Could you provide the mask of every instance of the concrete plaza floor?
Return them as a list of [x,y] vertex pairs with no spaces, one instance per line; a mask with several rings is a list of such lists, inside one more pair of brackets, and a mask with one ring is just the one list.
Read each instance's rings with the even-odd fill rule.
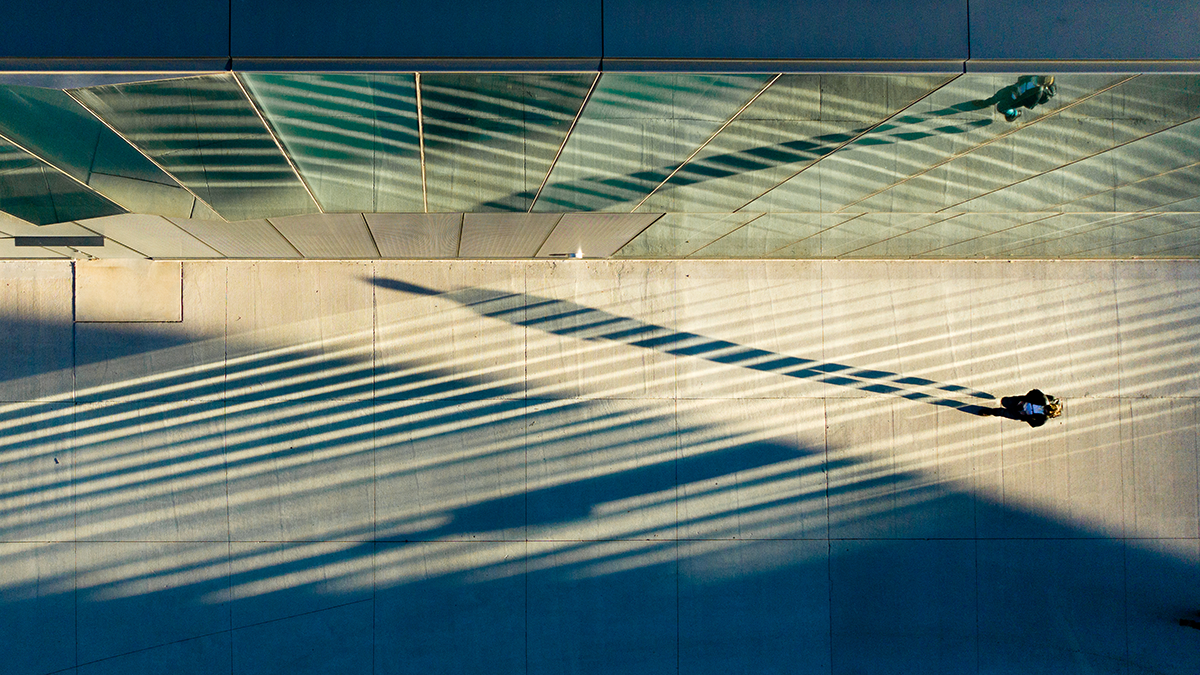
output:
[[[674,262],[585,260],[550,262],[184,262],[182,323],[73,323],[73,268],[66,262],[0,262],[0,673],[131,673],[1182,673],[1200,673],[1200,631],[1178,624],[1200,612],[1200,409],[1200,262]],[[976,412],[1035,386],[1065,399],[1066,413],[1040,428]]]

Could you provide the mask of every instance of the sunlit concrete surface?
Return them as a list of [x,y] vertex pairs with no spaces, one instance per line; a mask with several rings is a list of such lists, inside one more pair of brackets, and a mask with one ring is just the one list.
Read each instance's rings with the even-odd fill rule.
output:
[[[1200,410],[1200,262],[777,262],[572,260],[555,262],[184,262],[182,323],[73,323],[71,261],[0,262],[0,673],[837,673],[1200,673],[1200,631],[1178,624],[1200,612]],[[1065,399],[1066,413],[1040,428],[978,413],[1035,386]]]

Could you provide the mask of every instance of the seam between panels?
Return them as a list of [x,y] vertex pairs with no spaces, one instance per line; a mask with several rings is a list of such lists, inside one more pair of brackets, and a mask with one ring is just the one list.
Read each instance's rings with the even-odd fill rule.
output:
[[[676,448],[674,465],[675,517],[674,529],[675,573],[676,627],[676,673],[682,673],[681,608],[681,548],[679,528],[679,507],[680,495],[678,467],[682,452],[679,435],[679,422],[678,397],[673,401],[674,413],[674,436]],[[677,320],[674,326],[678,327]]]
[[229,623],[230,673],[234,673],[234,626],[232,618],[233,593],[232,562],[232,529],[229,490],[228,449],[228,361],[229,291],[228,283],[229,267],[227,262],[223,266],[224,288],[223,354],[222,370],[221,427],[222,451],[225,489],[227,538],[227,619]]
[[72,548],[73,590],[72,597],[74,636],[74,658],[75,668],[79,666],[79,616],[78,531],[78,505],[76,464],[78,460],[77,452],[78,446],[77,432],[78,428],[77,372],[77,344],[76,303],[77,267],[75,259],[70,261],[71,276],[71,336],[70,340],[71,358],[71,408],[72,432],[70,437],[71,459]]
[[377,403],[378,399],[377,382],[379,332],[377,291],[379,278],[378,261],[371,261],[372,277],[372,395],[370,401],[372,476],[371,484],[372,504],[372,532],[371,563],[372,578],[371,609],[371,671],[372,675],[376,672],[377,650],[377,618],[378,606],[377,602],[378,586],[377,579],[378,549],[378,466]]
[[[830,501],[829,413],[829,399],[824,391],[822,397],[823,423],[823,443],[825,466],[825,498],[827,555],[826,559],[827,575],[827,633],[829,664],[829,672],[833,673],[834,663],[834,641],[833,637],[834,585],[832,575],[833,544],[832,531],[832,511]],[[826,316],[824,298],[826,263],[818,262],[820,272],[819,277],[820,290],[821,358],[825,360],[825,322]]]
[[1128,559],[1128,541],[1122,541],[1122,567],[1123,589],[1124,600],[1123,604],[1124,644],[1124,654],[1127,667],[1131,665],[1130,657],[1129,612],[1129,591],[1128,576],[1129,572]]
[[[679,383],[679,355],[671,354],[672,379],[673,434],[675,449],[673,466],[674,478],[673,482],[674,492],[674,514],[673,533],[675,558],[674,563],[676,614],[676,673],[682,673],[680,597],[680,557],[679,506],[680,498],[678,465],[682,454],[682,446],[680,438]],[[669,262],[671,286],[671,310],[670,329],[677,333],[679,328],[679,310],[680,300],[679,277],[680,269],[677,262]]]
[[971,474],[973,537],[975,564],[975,610],[976,672],[981,673],[981,621],[980,564],[979,545],[980,534],[978,522],[978,515],[980,492],[980,483],[978,467],[974,464],[977,460],[972,459]]
[[[529,620],[530,598],[529,561],[530,554],[529,537],[528,497],[529,493],[528,448],[530,402],[529,397],[529,349],[528,340],[529,330],[526,312],[528,305],[528,280],[531,264],[525,261],[522,265],[522,301],[525,305],[522,309],[523,370],[522,387],[523,413],[522,420],[523,426],[524,486],[524,546],[523,567],[524,597],[524,657],[526,674],[530,669],[530,627]],[[465,213],[462,221],[465,225]],[[461,229],[460,225],[460,246],[461,244]]]
[[523,568],[522,574],[524,586],[524,618],[523,623],[525,672],[529,673],[529,612],[530,600],[529,577],[529,523],[528,510],[529,478],[528,465],[529,457],[528,453],[530,426],[529,406],[527,402],[523,410],[523,432],[524,478],[524,506],[525,516],[524,521],[523,554],[522,558]]

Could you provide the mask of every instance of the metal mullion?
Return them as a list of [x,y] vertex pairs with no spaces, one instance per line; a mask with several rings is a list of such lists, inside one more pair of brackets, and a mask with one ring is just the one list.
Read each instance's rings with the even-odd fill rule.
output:
[[416,112],[418,124],[419,157],[423,206],[423,213],[429,213],[427,182],[426,161],[425,140],[423,118],[423,104],[421,90],[421,76],[419,72],[414,72],[414,81],[416,100]]

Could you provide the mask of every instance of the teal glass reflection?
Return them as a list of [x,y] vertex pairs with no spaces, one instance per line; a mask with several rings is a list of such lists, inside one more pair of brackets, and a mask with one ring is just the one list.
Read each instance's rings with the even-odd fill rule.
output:
[[420,155],[414,74],[394,74],[246,74],[240,75],[325,212],[423,212]]
[[228,221],[316,212],[318,209],[231,74],[79,89],[72,93]]
[[187,216],[192,212],[193,198],[170,177],[104,125],[63,91],[34,87],[10,86],[0,88],[0,128],[6,136],[69,175],[131,211],[173,216]]
[[[643,204],[642,211],[736,211],[900,110],[907,107],[951,78],[943,75],[782,75],[692,160],[686,164]],[[788,210],[804,210],[814,205],[795,204]]]
[[72,179],[10,143],[0,140],[0,210],[33,224],[42,225],[125,213],[124,209],[89,190]]
[[[969,211],[1056,210],[1115,212],[1167,207],[1196,183],[1189,172],[1200,156],[1200,75],[1146,74],[1130,78],[1052,119],[1046,119],[1022,129],[1005,139],[999,151],[1013,153],[1015,168],[1009,169],[1011,184],[984,193],[954,207]],[[1157,192],[1162,197],[1132,201],[1123,198],[1130,193],[1148,197]],[[1025,157],[1038,147],[1037,157]]]
[[[1056,76],[1056,95],[1011,122],[998,110],[996,98],[1026,75],[964,75],[746,207],[750,210],[797,210],[895,212],[931,212],[943,210],[992,210],[988,205],[970,206],[969,202],[1040,174],[1066,166],[1184,120],[1195,98],[1160,78],[1173,76],[1067,74]],[[1111,185],[1104,175],[1080,176],[1098,190]]]
[[534,207],[533,211],[631,211],[770,81],[770,75],[626,74],[604,74],[596,87]]
[[582,104],[595,76],[588,74],[423,74],[421,80],[422,104],[426,153],[426,176],[430,212],[527,211]]

